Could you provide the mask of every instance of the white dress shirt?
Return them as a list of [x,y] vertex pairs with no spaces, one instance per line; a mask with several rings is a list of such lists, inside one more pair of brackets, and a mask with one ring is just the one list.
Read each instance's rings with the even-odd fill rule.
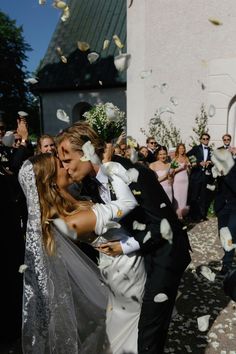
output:
[[203,144],[202,145],[203,151],[204,161],[207,161],[208,153],[208,146],[207,146]]
[[[104,172],[100,168],[96,176],[96,179],[102,184],[99,188],[99,194],[102,200],[106,203],[112,202],[111,201],[111,197],[110,193],[108,176],[104,174]],[[136,251],[140,249],[140,245],[139,244],[135,239],[134,237],[128,237],[120,241],[121,246],[122,248],[123,254],[128,254]]]

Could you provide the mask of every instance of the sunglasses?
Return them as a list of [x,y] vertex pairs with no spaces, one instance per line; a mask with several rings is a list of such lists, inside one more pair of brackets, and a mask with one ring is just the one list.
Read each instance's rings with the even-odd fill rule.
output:
[[16,144],[18,141],[21,142],[23,140],[20,138],[16,138],[15,141]]
[[154,145],[158,144],[155,142],[149,142],[150,144]]
[[206,139],[206,141],[210,139],[208,138],[203,138],[201,139],[205,141]]
[[224,138],[223,141],[230,141],[232,139],[228,138]]

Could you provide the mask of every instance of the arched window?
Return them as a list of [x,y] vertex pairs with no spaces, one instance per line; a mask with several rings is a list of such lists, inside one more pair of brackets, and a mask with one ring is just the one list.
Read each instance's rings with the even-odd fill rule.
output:
[[86,102],[79,102],[81,103],[77,103],[73,108],[72,113],[72,122],[74,123],[78,121],[84,120],[83,114],[92,108],[92,107],[93,106]]

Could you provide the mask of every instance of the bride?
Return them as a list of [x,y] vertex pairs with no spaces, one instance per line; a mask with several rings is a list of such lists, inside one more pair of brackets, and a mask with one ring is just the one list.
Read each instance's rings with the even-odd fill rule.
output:
[[102,254],[100,264],[101,273],[94,263],[84,255],[71,239],[89,242],[99,249],[100,244],[109,240],[117,240],[129,237],[116,221],[120,215],[124,216],[136,206],[136,202],[128,187],[117,175],[112,175],[112,186],[119,198],[109,204],[96,204],[74,200],[67,192],[66,185],[70,183],[66,170],[62,166],[58,158],[51,154],[42,154],[34,156],[23,164],[19,174],[19,180],[27,200],[28,218],[26,241],[23,304],[23,333],[22,344],[24,353],[41,354],[55,353],[60,354],[74,354],[78,353],[91,354],[106,354],[137,353],[137,329],[145,280],[144,264],[142,258],[135,253],[129,256],[123,255],[115,258]]

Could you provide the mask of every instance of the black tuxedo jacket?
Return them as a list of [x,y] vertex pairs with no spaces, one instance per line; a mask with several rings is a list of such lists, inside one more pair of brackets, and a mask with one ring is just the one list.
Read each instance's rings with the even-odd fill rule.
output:
[[[129,186],[132,192],[137,200],[139,205],[125,217],[119,221],[139,243],[142,254],[155,257],[159,266],[163,266],[171,268],[175,272],[182,272],[191,261],[189,251],[190,247],[187,233],[183,225],[178,219],[168,197],[157,179],[155,172],[140,163],[133,164],[130,160],[120,157],[115,157],[114,161],[119,163],[126,169],[134,168],[138,170],[139,174],[137,182],[132,182]],[[165,217],[170,223],[173,233],[173,243],[171,246],[169,242],[163,239],[160,232],[160,222]],[[134,220],[146,225],[145,231],[133,230],[133,224]]]
[[217,177],[217,189],[215,197],[214,208],[215,212],[218,213],[225,207],[230,211],[232,208],[236,208],[236,162],[229,172],[226,176]]
[[[205,170],[200,164],[200,162],[204,161],[204,154],[202,145],[200,144],[201,145],[194,146],[191,150],[187,152],[187,156],[189,157],[191,156],[195,156],[197,161],[196,160],[197,165],[192,167],[190,177],[192,178],[191,179],[200,181],[201,180],[205,179],[206,173],[205,175]],[[208,149],[207,161],[211,161],[211,150],[208,146],[207,151]],[[212,165],[211,167],[211,165],[207,168],[210,173],[211,171]]]

